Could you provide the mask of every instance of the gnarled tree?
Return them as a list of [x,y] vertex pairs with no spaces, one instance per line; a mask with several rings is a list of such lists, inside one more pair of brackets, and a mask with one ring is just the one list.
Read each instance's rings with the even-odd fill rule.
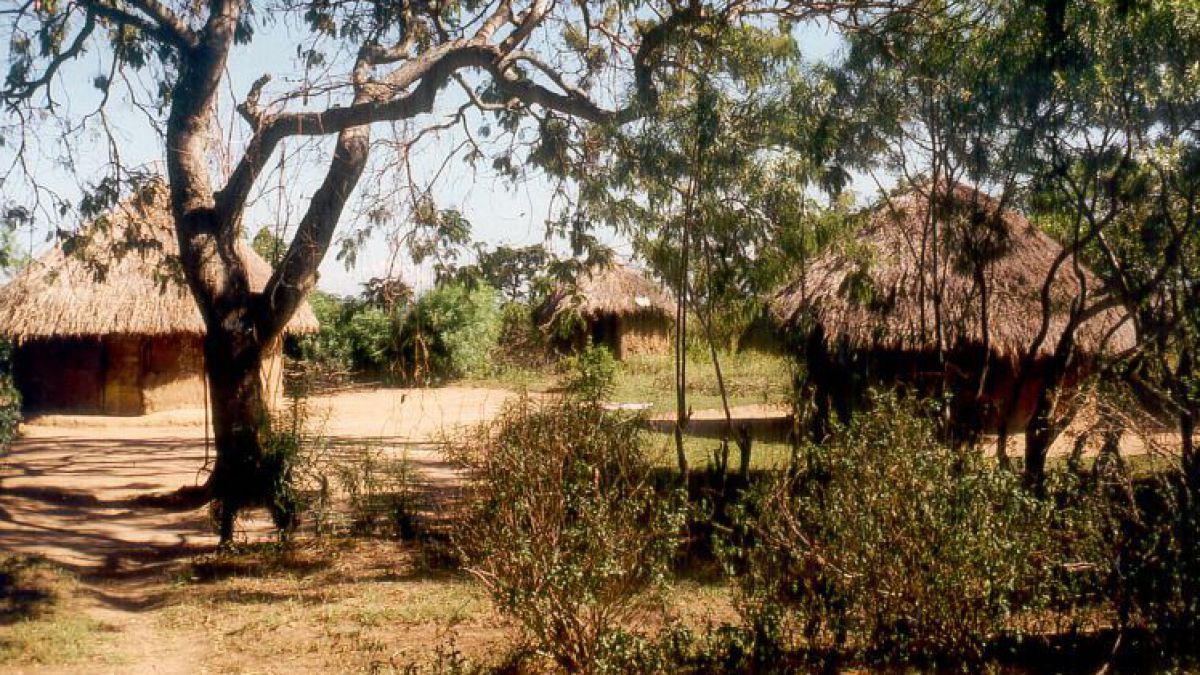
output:
[[[854,25],[911,3],[897,0],[642,0],[619,2],[612,0],[274,0],[20,0],[0,10],[0,28],[8,46],[9,68],[1,95],[7,128],[27,127],[47,113],[70,115],[52,98],[57,80],[78,77],[68,64],[89,54],[99,55],[110,71],[93,82],[103,92],[99,113],[109,104],[109,92],[129,69],[145,68],[163,96],[159,108],[142,109],[161,133],[182,268],[206,323],[205,354],[210,386],[217,457],[207,494],[219,501],[221,538],[229,541],[239,509],[270,503],[278,468],[263,444],[268,412],[258,374],[263,348],[275,340],[308,291],[368,163],[375,124],[412,119],[410,137],[465,121],[472,110],[495,114],[510,132],[531,116],[542,133],[529,158],[541,164],[555,159],[549,147],[564,140],[585,149],[592,125],[620,125],[646,116],[660,105],[655,84],[674,66],[670,54],[681,45],[703,43],[715,27],[745,23],[789,33],[795,22],[825,18]],[[249,197],[286,138],[322,136],[334,139],[323,174],[265,290],[252,292],[236,244]],[[295,49],[315,65],[296,89],[279,89],[265,73],[236,107],[248,131],[244,149],[220,178],[208,159],[231,53],[247,45],[268,21],[294,21],[304,27]],[[462,105],[446,119],[431,115],[450,86]],[[338,57],[324,62],[314,45],[335,45]],[[24,145],[9,143],[14,165],[22,168]],[[313,99],[331,101],[327,108],[314,107]]]

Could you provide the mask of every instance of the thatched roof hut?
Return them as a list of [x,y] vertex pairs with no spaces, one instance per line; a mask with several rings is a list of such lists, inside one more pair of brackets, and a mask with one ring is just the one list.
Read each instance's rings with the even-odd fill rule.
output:
[[580,347],[590,337],[594,344],[608,345],[619,360],[637,354],[669,353],[675,308],[672,296],[643,274],[618,263],[595,268],[581,275],[573,288],[563,287],[552,293],[539,313],[552,333],[561,333],[566,326],[566,335],[556,335],[564,347]]
[[[0,333],[16,340],[15,376],[28,410],[120,414],[141,414],[161,409],[204,405],[202,338],[205,328],[199,309],[184,282],[165,187],[151,187],[85,227],[68,245],[56,247],[31,263],[0,291]],[[271,268],[247,245],[240,246],[253,289],[262,290],[271,274]],[[305,302],[286,327],[292,335],[315,331],[318,326],[312,310]],[[265,367],[269,388],[277,392],[281,366],[277,348]]]
[[[868,224],[853,238],[814,259],[794,282],[777,292],[770,306],[775,318],[790,329],[814,328],[828,355],[834,352],[872,354],[876,372],[898,380],[933,376],[928,357],[936,351],[935,291],[940,292],[943,340],[951,370],[961,371],[963,381],[949,383],[957,395],[971,389],[971,377],[991,364],[988,377],[994,400],[980,401],[961,395],[963,405],[994,405],[1006,396],[1018,365],[1042,328],[1042,287],[1063,247],[1017,212],[1002,209],[998,201],[970,187],[956,185],[943,193],[934,210],[937,220],[930,219],[928,195],[912,190],[891,197],[871,213]],[[1058,269],[1049,290],[1051,311],[1048,331],[1037,352],[1038,359],[1049,358],[1070,321],[1070,306],[1085,288],[1091,304],[1103,290],[1092,272],[1074,266],[1069,257]],[[1121,308],[1110,308],[1086,320],[1076,331],[1077,364],[1084,368],[1094,355],[1128,349],[1136,343],[1135,331]],[[935,251],[931,224],[938,224],[940,249]]]

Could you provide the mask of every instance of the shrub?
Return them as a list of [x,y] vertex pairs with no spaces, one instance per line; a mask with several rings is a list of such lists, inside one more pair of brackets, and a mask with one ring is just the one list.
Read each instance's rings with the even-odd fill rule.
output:
[[355,370],[387,375],[393,368],[396,352],[395,348],[397,328],[397,321],[391,314],[381,308],[369,306],[362,306],[351,309],[339,330],[344,337],[347,357],[351,368]]
[[739,610],[752,630],[759,655],[801,647],[821,652],[857,651],[871,658],[893,659],[920,658],[975,662],[994,638],[1012,626],[1017,612],[1044,607],[1060,595],[1057,583],[1065,562],[1082,562],[1076,556],[1096,553],[1090,528],[1075,524],[1079,506],[1031,497],[1012,473],[996,468],[978,454],[952,450],[938,442],[932,422],[921,411],[890,396],[877,396],[871,411],[858,416],[849,428],[838,430],[825,446],[809,448],[797,471],[762,487],[742,514],[746,547],[729,551],[725,560],[740,574]]
[[1181,475],[1173,471],[1135,481],[1129,488],[1128,500],[1118,512],[1111,545],[1116,555],[1111,594],[1121,627],[1140,629],[1155,635],[1162,642],[1176,641],[1175,646],[1196,652],[1195,636],[1200,628],[1200,518],[1187,486]]
[[626,629],[630,620],[649,610],[646,592],[663,580],[679,541],[684,511],[683,494],[658,492],[651,482],[652,468],[642,450],[641,426],[636,419],[603,410],[595,404],[573,399],[542,405],[524,397],[450,454],[470,475],[465,517],[456,526],[453,540],[463,555],[468,570],[481,581],[501,610],[516,619],[530,639],[568,671],[604,671],[631,667],[624,658],[636,653],[640,639]]
[[564,367],[567,372],[565,388],[568,392],[584,400],[601,401],[610,398],[613,392],[617,368],[617,363],[609,348],[588,344],[583,350],[565,360]]
[[484,284],[468,285],[454,282],[439,285],[420,298],[404,322],[402,352],[406,372],[412,379],[420,381],[459,377],[483,377],[489,375],[492,354],[498,343],[501,325],[500,311],[495,290]]
[[519,369],[538,369],[546,367],[550,363],[552,354],[544,334],[537,324],[530,304],[520,301],[508,301],[501,308],[501,324],[499,341],[504,347],[496,353],[496,361],[503,367]]
[[11,373],[12,353],[12,343],[7,340],[0,340],[0,451],[18,436],[21,418],[21,397],[13,382]]

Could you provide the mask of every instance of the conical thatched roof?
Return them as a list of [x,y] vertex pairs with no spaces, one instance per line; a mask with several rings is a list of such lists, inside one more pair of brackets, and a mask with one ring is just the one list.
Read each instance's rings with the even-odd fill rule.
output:
[[549,319],[572,308],[585,320],[590,320],[606,315],[620,316],[655,315],[670,318],[675,310],[672,296],[644,275],[625,266],[616,263],[595,268],[579,277],[575,290],[563,288],[552,294],[541,314]]
[[[9,283],[0,290],[0,333],[20,340],[93,336],[118,334],[141,335],[204,334],[203,318],[182,277],[178,259],[178,247],[165,191],[160,184],[119,205],[113,212],[86,226],[77,240],[80,249],[69,254],[59,245],[27,266]],[[239,243],[253,289],[263,289],[273,270],[245,243]],[[314,332],[319,324],[309,304],[304,302],[286,328],[289,333]]]
[[[852,241],[828,251],[810,263],[801,278],[777,292],[770,309],[778,321],[797,327],[807,317],[820,324],[830,344],[845,336],[856,349],[926,350],[935,348],[933,262],[927,224],[928,197],[912,191],[894,197],[873,212],[869,222]],[[976,273],[980,259],[988,292],[990,346],[997,353],[1010,359],[1023,355],[1038,334],[1042,319],[1041,289],[1062,246],[1023,217],[1012,211],[1001,212],[997,201],[972,188],[959,185],[943,192],[940,250],[937,255],[946,346],[982,345],[981,294]],[[1077,344],[1084,353],[1113,352],[1133,347],[1137,336],[1120,308],[1106,310],[1083,324],[1077,332]],[[1051,322],[1040,352],[1050,354],[1066,326],[1071,302],[1077,297],[1081,286],[1070,258],[1059,269],[1051,288]],[[1092,305],[1101,291],[1100,283],[1089,270],[1081,269]]]

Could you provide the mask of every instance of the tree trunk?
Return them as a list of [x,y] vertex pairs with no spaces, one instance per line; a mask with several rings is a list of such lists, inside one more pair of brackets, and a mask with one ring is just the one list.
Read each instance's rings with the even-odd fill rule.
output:
[[[1046,456],[1059,431],[1056,421],[1061,383],[1067,371],[1074,348],[1074,326],[1070,325],[1064,332],[1059,341],[1040,382],[1035,408],[1026,428],[1026,441],[1024,475],[1026,484],[1040,493],[1044,485]],[[1017,386],[1021,386],[1020,378]]]
[[1053,417],[1055,413],[1057,394],[1049,383],[1043,383],[1039,392],[1036,406],[1032,416],[1026,427],[1026,439],[1024,475],[1026,484],[1035,490],[1040,490],[1044,484],[1046,456],[1055,436]]
[[278,526],[285,528],[291,525],[291,506],[278,490],[282,468],[277,458],[271,455],[267,442],[270,429],[269,412],[261,376],[263,351],[251,330],[209,330],[204,343],[212,407],[212,417],[217,457],[209,483],[212,496],[216,501],[221,543],[232,541],[237,513],[246,507],[265,506],[269,508]]

